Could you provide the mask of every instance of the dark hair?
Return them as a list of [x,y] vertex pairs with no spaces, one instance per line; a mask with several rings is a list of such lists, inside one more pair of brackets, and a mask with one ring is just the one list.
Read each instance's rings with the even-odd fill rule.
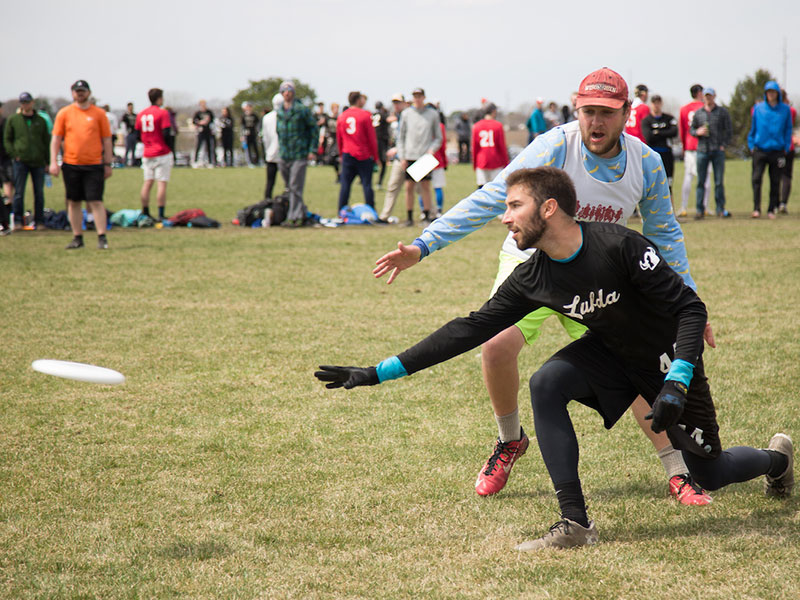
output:
[[702,91],[703,90],[703,86],[699,84],[695,84],[690,87],[690,93],[692,98],[696,97],[698,93]]
[[356,105],[358,101],[362,94],[358,91],[353,91],[348,94],[348,102],[350,106]]
[[557,201],[559,208],[571,217],[575,217],[577,204],[575,188],[569,176],[563,170],[552,167],[539,167],[515,170],[506,180],[507,190],[514,186],[522,186],[534,199],[538,207],[547,199],[552,198]]
[[660,95],[656,94],[651,97],[651,102],[662,102],[662,98]]
[[133,102],[128,102],[126,106],[130,106],[131,107],[133,106]]
[[497,106],[493,103],[490,102],[485,106],[484,111],[484,115],[488,116],[489,115],[497,111]]
[[163,90],[159,88],[153,88],[148,91],[148,96],[151,104],[155,104],[159,99],[163,97]]

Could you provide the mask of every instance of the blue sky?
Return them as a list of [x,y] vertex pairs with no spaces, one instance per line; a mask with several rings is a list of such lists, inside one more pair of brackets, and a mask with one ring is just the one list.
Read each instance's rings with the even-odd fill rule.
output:
[[140,106],[147,104],[146,90],[154,86],[165,88],[169,100],[228,99],[251,80],[274,76],[297,77],[315,88],[321,100],[343,102],[350,90],[360,89],[369,96],[368,104],[420,85],[448,111],[477,106],[483,96],[509,110],[540,96],[565,104],[584,74],[605,65],[615,69],[627,79],[630,87],[643,82],[674,105],[688,101],[688,87],[695,82],[715,87],[722,102],[728,100],[738,80],[763,66],[782,81],[784,41],[787,55],[785,86],[792,97],[800,94],[800,2],[784,0],[768,2],[625,2],[482,0],[405,0],[401,2],[305,0],[247,2],[194,0],[121,2],[90,0],[67,2],[47,0],[37,3],[35,11],[20,2],[4,8],[7,26],[4,39],[7,50],[0,86],[0,99],[15,97],[24,89],[36,95],[69,96],[69,85],[77,78],[88,79],[98,100],[120,109],[130,99]]

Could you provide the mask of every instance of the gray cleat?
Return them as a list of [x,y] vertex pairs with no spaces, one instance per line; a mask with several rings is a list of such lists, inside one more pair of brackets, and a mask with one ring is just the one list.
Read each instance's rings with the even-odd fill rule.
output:
[[786,498],[790,496],[792,488],[794,484],[793,459],[793,444],[791,439],[787,434],[781,433],[776,433],[771,439],[768,446],[768,450],[776,451],[787,456],[788,460],[788,465],[785,471],[779,477],[771,477],[766,474],[765,489],[766,495],[781,498]]
[[547,548],[565,549],[580,546],[597,544],[598,534],[593,520],[589,522],[589,527],[585,528],[572,520],[565,518],[551,526],[549,531],[544,537],[524,542],[515,548],[519,551],[535,551]]

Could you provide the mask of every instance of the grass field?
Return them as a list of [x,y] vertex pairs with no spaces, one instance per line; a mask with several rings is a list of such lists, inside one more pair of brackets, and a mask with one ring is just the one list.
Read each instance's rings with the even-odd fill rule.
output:
[[[68,232],[20,232],[0,240],[3,274],[0,298],[5,309],[0,364],[0,598],[671,598],[800,598],[800,502],[765,499],[760,480],[716,491],[711,507],[684,508],[668,497],[663,469],[631,416],[606,432],[596,414],[579,405],[571,410],[580,441],[583,487],[602,540],[597,546],[568,552],[517,555],[513,545],[542,533],[558,518],[557,504],[535,443],[518,464],[505,491],[488,499],[474,494],[473,482],[497,435],[475,350],[407,379],[349,392],[327,390],[311,377],[318,363],[371,365],[406,348],[446,321],[480,306],[491,287],[504,228],[497,221],[434,256],[387,286],[371,277],[372,262],[400,240],[411,242],[417,230],[395,227],[242,229],[228,224],[218,230],[111,230],[109,252],[96,251],[94,233],[86,234],[87,248],[67,253]],[[706,367],[716,399],[723,445],[763,445],[780,429],[800,439],[799,397],[800,193],[793,194],[789,215],[774,222],[750,220],[749,162],[729,162],[726,180],[732,219],[684,223],[692,270],[714,325],[719,348],[706,352]],[[261,199],[264,180],[262,170],[175,170],[169,189],[168,213],[198,207],[227,224],[237,209]],[[32,372],[30,362],[41,357],[96,363],[122,371],[128,382],[118,388],[67,381]],[[337,195],[331,168],[310,168],[307,195],[310,210],[333,217]],[[116,170],[106,189],[109,209],[138,208],[139,169]],[[554,322],[548,322],[541,340],[521,354],[523,391],[530,373],[568,339]],[[447,207],[474,188],[472,170],[457,165],[448,169]],[[520,397],[523,426],[534,429],[526,391]],[[60,180],[47,193],[47,206],[62,208]]]

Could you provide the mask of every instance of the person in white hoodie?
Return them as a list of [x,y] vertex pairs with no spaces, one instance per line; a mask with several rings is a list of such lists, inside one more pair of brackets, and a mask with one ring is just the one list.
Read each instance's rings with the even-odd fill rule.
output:
[[277,132],[277,114],[276,109],[283,101],[283,96],[278,92],[272,99],[273,110],[263,116],[261,131],[265,157],[266,169],[266,183],[264,199],[272,199],[272,194],[276,179],[278,170],[279,150],[279,142]]

